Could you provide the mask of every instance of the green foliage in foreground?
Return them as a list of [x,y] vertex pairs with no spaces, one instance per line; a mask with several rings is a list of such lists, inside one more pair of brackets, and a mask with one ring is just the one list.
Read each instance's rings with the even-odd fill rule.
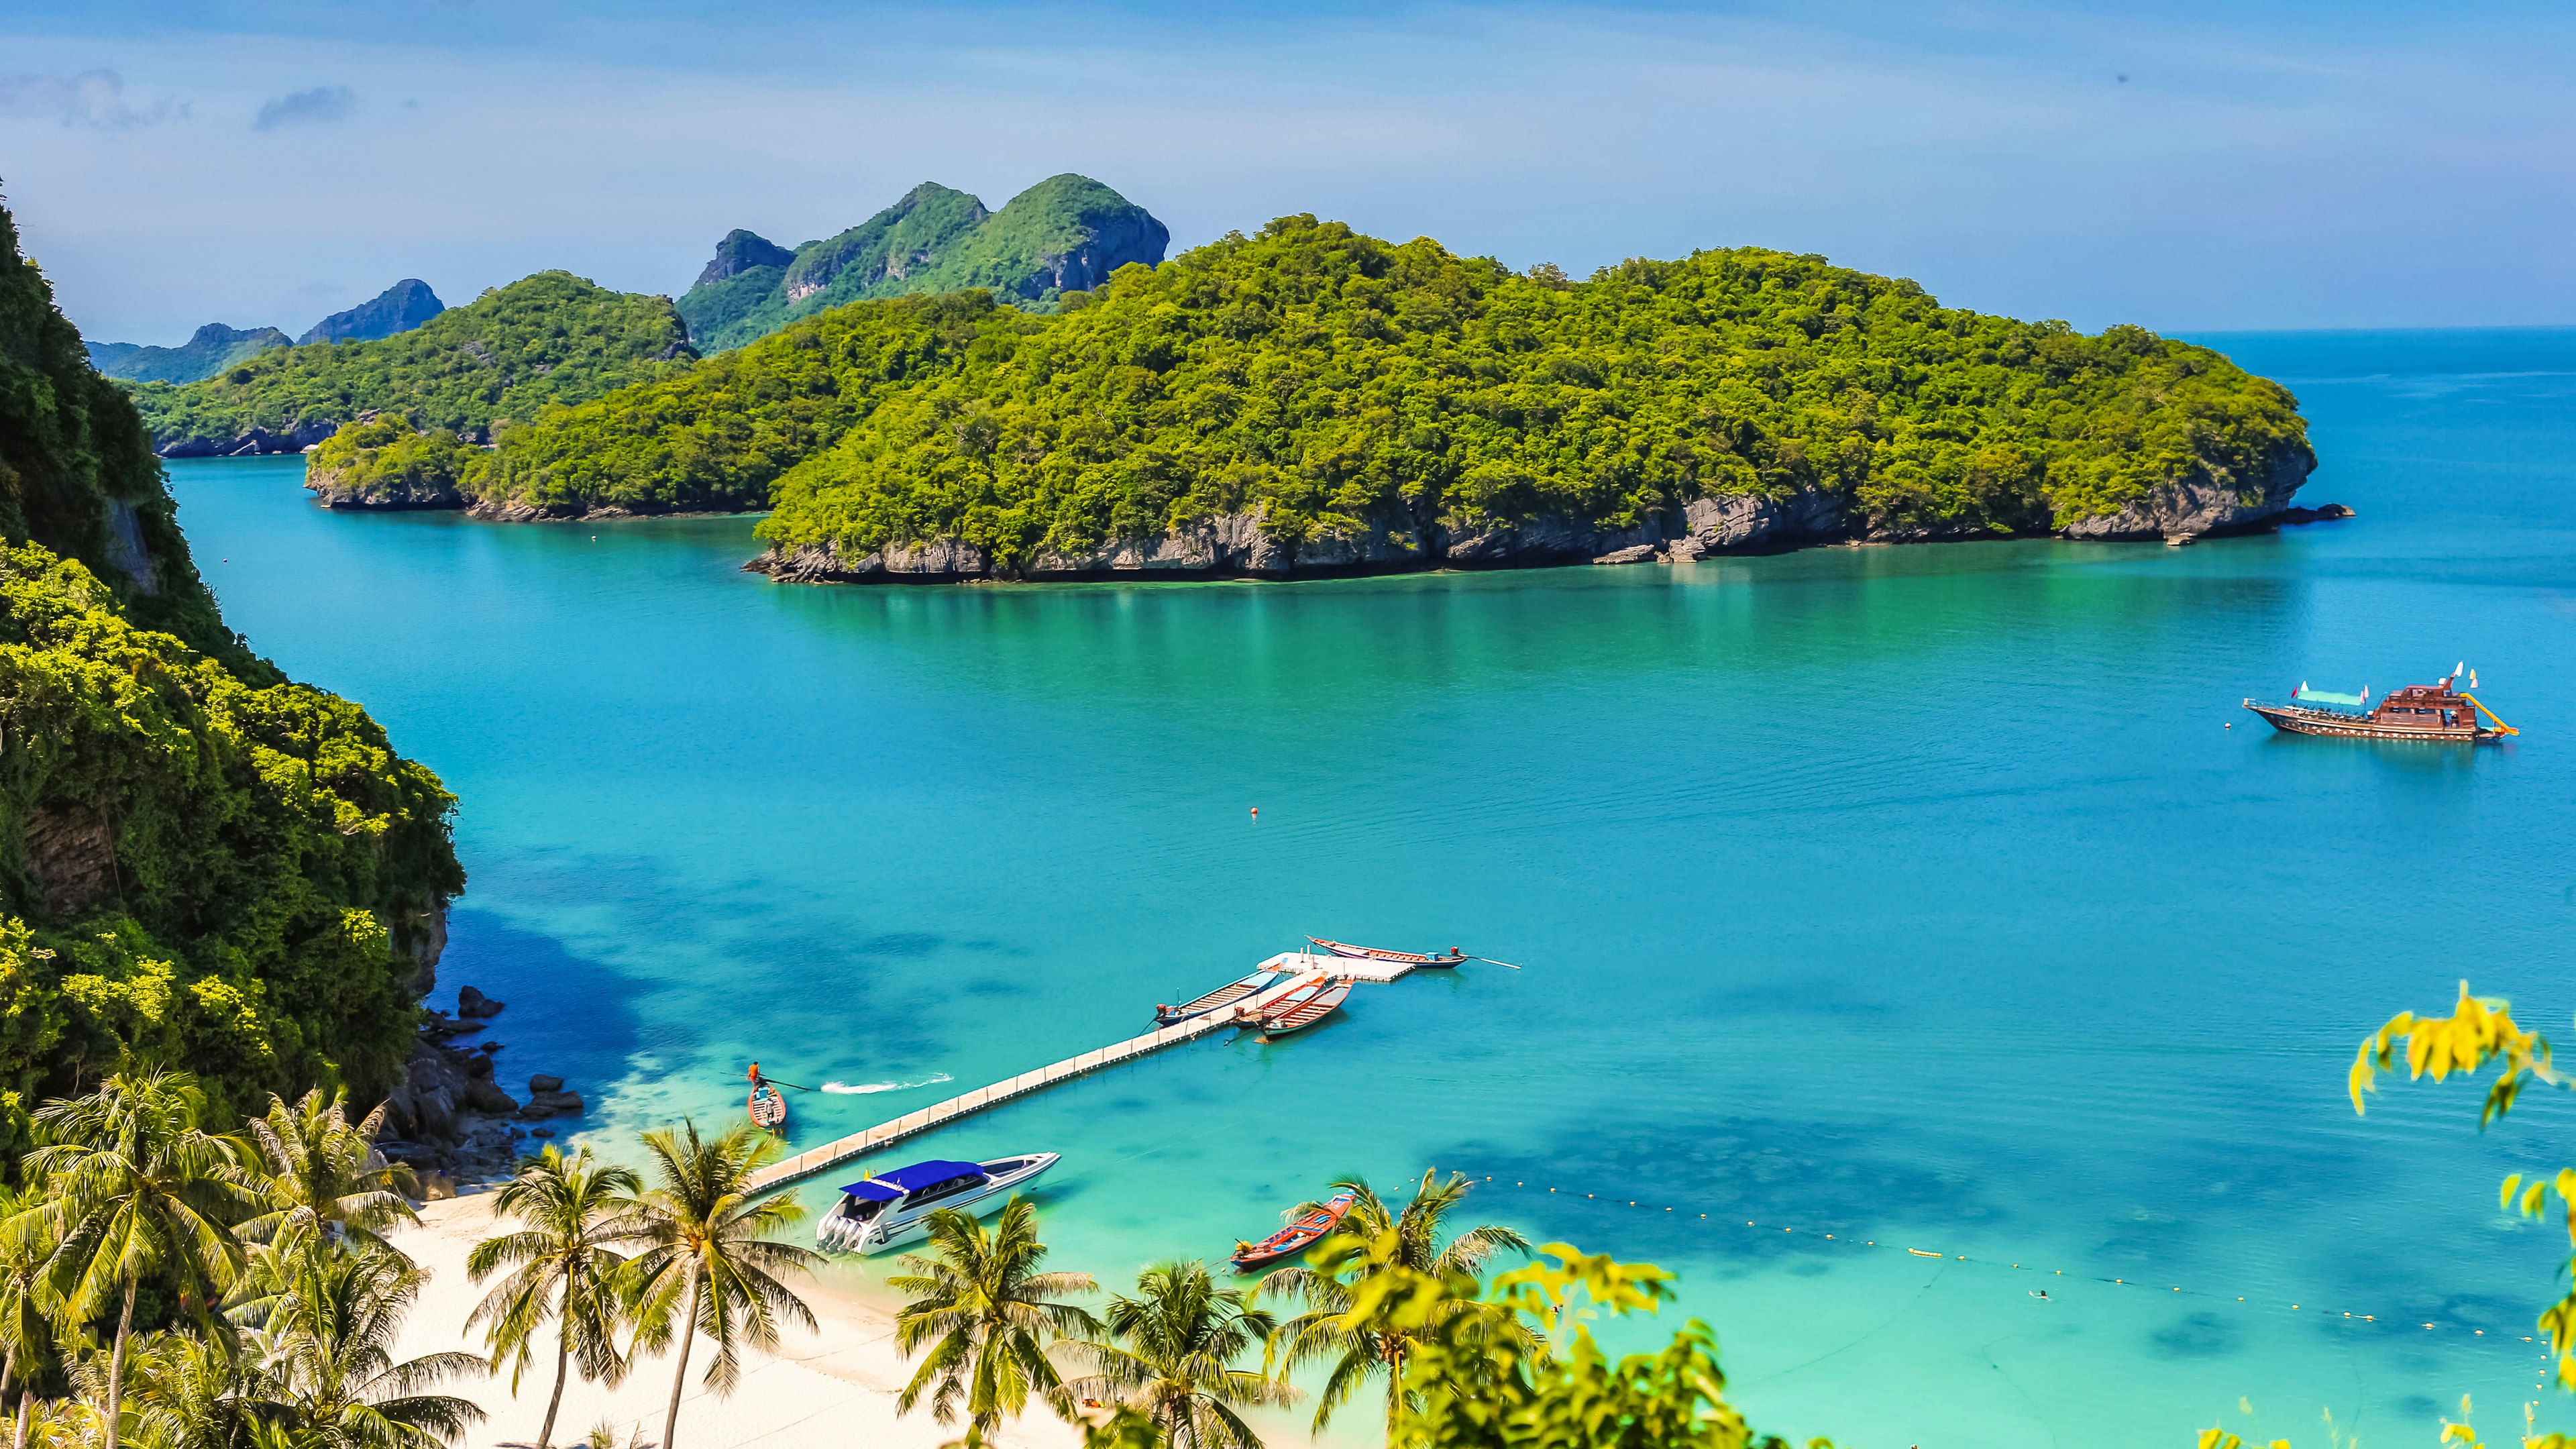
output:
[[[1713,1334],[1694,1320],[1661,1353],[1608,1361],[1582,1321],[1598,1312],[1652,1312],[1670,1297],[1669,1274],[1552,1244],[1539,1251],[1553,1260],[1482,1280],[1487,1252],[1519,1240],[1490,1226],[1444,1240],[1438,1219],[1467,1194],[1465,1179],[1425,1176],[1413,1203],[1397,1213],[1375,1198],[1307,1252],[1307,1266],[1271,1274],[1257,1294],[1301,1299],[1314,1311],[1285,1323],[1253,1305],[1255,1293],[1217,1286],[1204,1263],[1159,1263],[1140,1272],[1135,1296],[1114,1295],[1101,1319],[1064,1299],[1093,1286],[1083,1275],[1044,1272],[1034,1207],[1014,1196],[989,1234],[969,1213],[949,1208],[930,1217],[930,1253],[903,1259],[907,1273],[888,1282],[911,1299],[898,1318],[897,1346],[923,1361],[898,1403],[909,1414],[927,1396],[939,1424],[966,1423],[962,1444],[981,1445],[1034,1402],[1085,1423],[1087,1449],[1259,1449],[1262,1440],[1237,1409],[1298,1398],[1286,1372],[1306,1360],[1297,1345],[1324,1337],[1365,1351],[1333,1368],[1321,1393],[1326,1413],[1368,1373],[1388,1375],[1386,1441],[1391,1449],[1787,1449],[1780,1438],[1754,1435],[1724,1397]],[[1092,1364],[1094,1372],[1067,1381],[1055,1367],[1059,1358]]]
[[223,625],[215,604],[194,567],[145,432],[118,388],[95,372],[75,328],[55,309],[49,285],[34,263],[21,256],[13,216],[0,206],[0,540],[34,543],[82,563],[110,585],[130,617],[148,627],[171,630],[201,649],[218,651],[238,669],[263,670]]
[[493,452],[462,440],[456,432],[443,428],[422,432],[398,415],[384,415],[372,420],[345,426],[317,446],[306,472],[306,486],[327,494],[346,495],[376,503],[454,501],[477,496],[492,466]]
[[404,947],[463,882],[447,831],[452,799],[428,770],[393,753],[382,730],[356,703],[286,680],[231,635],[196,572],[141,424],[119,391],[96,374],[0,210],[0,1162],[25,1148],[25,1103],[72,1092],[118,1070],[183,1067],[202,1075],[219,1119],[235,1120],[275,1091],[293,1093],[338,1074],[362,1092],[389,1085],[411,1049],[417,965]]
[[998,314],[952,368],[901,389],[826,451],[782,477],[763,537],[787,549],[827,543],[853,558],[890,543],[954,536],[991,551],[1004,567],[1122,537],[1147,537],[1210,514],[1262,507],[1274,537],[1440,525],[1470,531],[1545,515],[1626,526],[1704,495],[1821,489],[1853,497],[1878,528],[1951,532],[2028,530],[2111,512],[2161,482],[2207,476],[2251,488],[2281,459],[2311,460],[2292,396],[2208,350],[2121,326],[2097,336],[1942,307],[1915,285],[1757,248],[1704,252],[1676,262],[1630,261],[1574,285],[1451,254],[1427,238],[1396,246],[1303,216],[1115,276],[1104,290],[1050,322]]
[[277,434],[317,422],[348,422],[373,409],[404,414],[421,427],[484,432],[507,420],[526,420],[548,405],[581,401],[676,370],[687,353],[687,332],[667,298],[615,293],[563,271],[532,275],[394,336],[367,342],[318,343],[263,352],[215,376],[183,386],[143,384],[133,394],[156,444],[213,444],[243,436],[256,425]]
[[388,1087],[411,1049],[417,965],[397,941],[464,883],[447,834],[453,799],[427,769],[392,752],[381,729],[357,704],[295,682],[250,683],[172,636],[136,628],[87,569],[28,544],[0,552],[0,812],[13,847],[0,866],[0,1086],[23,1102],[133,1067],[181,1066],[200,1074],[227,1111],[340,1074],[363,1092]]

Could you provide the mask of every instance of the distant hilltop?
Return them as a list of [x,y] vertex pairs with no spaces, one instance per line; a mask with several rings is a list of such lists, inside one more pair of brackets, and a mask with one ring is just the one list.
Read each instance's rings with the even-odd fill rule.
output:
[[93,365],[105,376],[140,382],[186,383],[210,376],[268,348],[290,345],[286,334],[273,327],[239,330],[218,322],[202,325],[186,344],[174,348],[124,343],[86,343]]
[[[295,345],[284,332],[271,326],[242,330],[218,322],[202,325],[186,344],[172,348],[122,342],[84,343],[95,368],[108,377],[139,383],[187,384],[216,376],[266,350]],[[302,343],[379,340],[416,328],[447,310],[424,281],[406,278],[364,304],[327,316],[294,341]]]
[[1093,290],[1124,264],[1158,265],[1170,243],[1166,225],[1104,184],[1069,172],[1039,182],[993,213],[975,196],[927,181],[856,228],[789,250],[745,229],[729,232],[678,306],[696,346],[705,353],[738,347],[815,313],[864,299],[980,288],[1025,312],[1054,312],[1065,293]]
[[329,315],[297,338],[298,345],[327,341],[376,341],[421,326],[447,309],[426,283],[414,278],[401,280],[371,300],[349,309]]

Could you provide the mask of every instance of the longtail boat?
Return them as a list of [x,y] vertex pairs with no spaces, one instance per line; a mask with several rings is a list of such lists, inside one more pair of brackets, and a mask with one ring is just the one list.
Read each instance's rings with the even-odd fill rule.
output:
[[776,1087],[764,1080],[756,1083],[750,1091],[748,1102],[749,1115],[754,1124],[772,1131],[782,1131],[788,1116],[787,1101]]
[[1338,957],[1402,963],[1427,967],[1452,967],[1467,959],[1459,948],[1453,947],[1447,955],[1411,953],[1349,944],[1308,936],[1308,940],[1318,948]]
[[2454,689],[2459,670],[2435,684],[2404,687],[2383,697],[2375,708],[2369,708],[2369,689],[2350,695],[2313,690],[2303,685],[2292,693],[2293,704],[2268,704],[2247,697],[2242,706],[2266,719],[2278,731],[2308,735],[2460,743],[2490,743],[2518,734],[2470,694]]
[[1352,984],[1348,979],[1320,976],[1300,985],[1260,1008],[1260,1024],[1264,1032],[1262,1040],[1270,1041],[1311,1026],[1338,1008],[1351,992]]
[[1279,973],[1265,968],[1177,1006],[1157,1004],[1155,1016],[1157,1025],[1169,1025],[1220,1010],[1255,994],[1272,983]]
[[1305,1249],[1338,1224],[1357,1201],[1357,1193],[1345,1190],[1299,1214],[1282,1229],[1257,1243],[1239,1242],[1229,1260],[1237,1271],[1249,1271]]

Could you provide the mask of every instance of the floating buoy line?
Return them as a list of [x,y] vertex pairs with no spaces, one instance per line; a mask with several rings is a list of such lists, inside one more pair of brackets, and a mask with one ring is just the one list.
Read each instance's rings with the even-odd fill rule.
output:
[[[1944,1252],[1911,1245],[1778,1224],[1767,1226],[1756,1220],[1742,1220],[1741,1229],[1767,1234],[1775,1229],[1778,1233],[1858,1251],[1895,1250],[1909,1256],[1997,1271],[2035,1273],[2144,1290],[2162,1289],[2167,1294],[2214,1301],[2232,1301],[2258,1310],[2284,1312],[2416,1333],[2464,1330],[2463,1326],[2416,1319],[2408,1315],[2389,1315],[2319,1307],[2304,1298],[2294,1301],[2259,1295],[2235,1295],[2182,1286],[2133,1283],[2126,1279]],[[1573,1191],[1531,1182],[1470,1173],[1469,1177],[1479,1185],[1576,1197]],[[2536,1344],[2535,1336],[2467,1328],[2473,1342]],[[1711,1228],[1735,1229],[1737,1221],[1700,1211],[1694,1220],[1708,1222]],[[1626,1200],[1629,1207],[1672,1214],[1674,1206],[1657,1207],[1642,1200]],[[2548,1381],[2549,1346],[2538,1345],[2543,1364],[2541,1388]],[[2054,1303],[2045,1290],[2034,1289],[2029,1296]],[[1596,1192],[1582,1192],[1581,1199],[1602,1202]]]

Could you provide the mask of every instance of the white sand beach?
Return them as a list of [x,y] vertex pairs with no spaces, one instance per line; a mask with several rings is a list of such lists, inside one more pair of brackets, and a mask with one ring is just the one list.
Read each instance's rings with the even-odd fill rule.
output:
[[[682,1449],[780,1449],[793,1445],[867,1445],[874,1449],[932,1449],[955,1438],[963,1427],[938,1425],[925,1408],[899,1418],[895,1398],[912,1371],[894,1345],[891,1314],[811,1282],[798,1288],[818,1318],[818,1333],[789,1329],[776,1355],[747,1352],[743,1377],[730,1397],[717,1399],[699,1383],[711,1347],[701,1339],[693,1352],[676,1438]],[[398,1359],[446,1349],[485,1353],[478,1330],[469,1338],[463,1326],[485,1290],[470,1282],[465,1262],[473,1243],[495,1232],[489,1196],[479,1194],[426,1204],[420,1228],[403,1230],[395,1241],[431,1274],[403,1332]],[[668,1355],[646,1360],[613,1392],[573,1376],[565,1391],[552,1442],[578,1444],[593,1426],[606,1421],[624,1446],[641,1423],[643,1443],[659,1442],[673,1369]],[[490,1417],[463,1441],[473,1449],[534,1445],[554,1373],[550,1335],[513,1396],[506,1373],[453,1385],[446,1390],[479,1402]],[[1041,1407],[1003,1430],[997,1441],[1014,1449],[1071,1449],[1081,1436]]]

